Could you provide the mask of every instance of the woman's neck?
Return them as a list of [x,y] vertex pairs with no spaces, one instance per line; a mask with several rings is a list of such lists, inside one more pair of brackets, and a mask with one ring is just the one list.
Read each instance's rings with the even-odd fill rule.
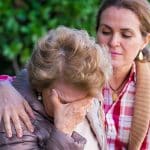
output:
[[132,65],[128,66],[120,68],[113,68],[113,74],[111,78],[109,83],[111,87],[115,90],[117,90],[123,83],[124,85],[125,80],[126,82],[127,80],[129,76],[129,75]]

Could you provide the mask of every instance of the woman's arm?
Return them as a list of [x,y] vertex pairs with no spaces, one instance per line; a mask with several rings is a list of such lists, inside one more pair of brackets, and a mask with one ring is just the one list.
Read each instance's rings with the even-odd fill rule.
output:
[[12,77],[5,75],[0,75],[0,121],[4,121],[5,127],[6,132],[8,137],[12,137],[11,122],[12,121],[17,133],[17,137],[21,137],[23,133],[22,132],[21,122],[23,121],[26,126],[29,130],[29,131],[33,132],[34,129],[32,123],[31,125],[30,117],[34,118],[34,115],[31,108],[26,101],[19,93],[11,84],[12,80],[13,82],[13,77]]

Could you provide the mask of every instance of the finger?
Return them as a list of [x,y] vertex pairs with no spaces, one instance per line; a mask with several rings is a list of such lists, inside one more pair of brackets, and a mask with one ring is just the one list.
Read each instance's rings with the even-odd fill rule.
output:
[[34,128],[28,115],[25,111],[24,111],[20,113],[20,117],[21,119],[24,123],[29,131],[32,132],[34,131]]
[[16,132],[18,137],[22,137],[23,133],[21,125],[21,122],[18,116],[14,111],[12,114],[12,119]]
[[12,137],[12,134],[11,123],[9,115],[6,115],[5,111],[3,117],[4,118],[2,118],[4,122],[4,126],[6,131],[7,137]]
[[88,97],[84,99],[79,101],[74,102],[74,104],[78,107],[87,107],[91,105],[92,101],[93,98],[89,97]]
[[24,103],[23,101],[25,108],[26,112],[30,115],[31,118],[35,119],[35,116],[32,109],[28,103],[28,102],[24,100]]
[[89,98],[75,102],[69,105],[73,105],[69,107],[72,107],[70,111],[72,112],[81,114],[83,116],[87,115],[86,114],[89,110],[90,106],[92,106],[92,102],[91,98]]
[[2,113],[0,111],[0,124],[2,120]]
[[55,89],[52,89],[51,100],[53,105],[55,109],[59,109],[61,107],[61,103],[59,99],[58,95]]

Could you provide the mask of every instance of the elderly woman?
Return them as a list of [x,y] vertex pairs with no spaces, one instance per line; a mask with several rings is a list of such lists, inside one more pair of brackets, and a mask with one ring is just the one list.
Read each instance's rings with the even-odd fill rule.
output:
[[[97,32],[97,40],[100,45],[106,45],[111,56],[113,71],[113,73],[108,83],[104,86],[103,91],[104,100],[105,120],[105,126],[106,132],[107,142],[109,149],[114,150],[127,150],[150,150],[150,50],[146,47],[150,42],[150,3],[146,0],[103,0],[97,16],[96,30]],[[5,94],[3,100],[9,101]],[[10,96],[12,101],[15,101],[13,97]],[[16,100],[20,101],[18,96]]]
[[103,125],[101,107],[101,103],[98,99],[98,94],[101,90],[102,86],[108,75],[109,71],[108,67],[109,63],[108,61],[104,61],[105,57],[104,53],[100,47],[91,39],[85,31],[76,30],[63,27],[59,27],[55,30],[52,30],[38,42],[34,49],[33,53],[29,62],[28,61],[27,69],[23,70],[14,80],[12,83],[17,90],[21,93],[28,102],[32,109],[36,119],[32,119],[32,123],[34,126],[34,132],[30,132],[22,125],[24,136],[21,138],[17,138],[16,133],[13,128],[13,138],[7,138],[4,125],[1,121],[0,128],[0,150],[13,150],[19,148],[22,150],[29,149],[55,150],[55,149],[59,150],[82,149],[84,148],[88,150],[92,149],[96,150],[101,149],[106,149],[105,136]]

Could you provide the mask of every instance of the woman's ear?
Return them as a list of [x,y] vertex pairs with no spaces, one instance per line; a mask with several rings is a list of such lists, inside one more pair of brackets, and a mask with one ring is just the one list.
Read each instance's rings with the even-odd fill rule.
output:
[[150,42],[150,34],[149,32],[145,38],[144,43],[142,47],[143,50]]

